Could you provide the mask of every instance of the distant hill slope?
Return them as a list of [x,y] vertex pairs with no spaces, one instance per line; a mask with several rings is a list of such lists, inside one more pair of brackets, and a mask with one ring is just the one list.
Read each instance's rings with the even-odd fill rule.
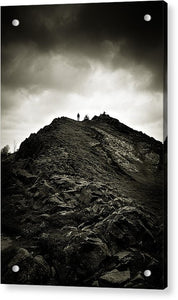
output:
[[[103,114],[89,121],[78,122],[64,117],[55,119],[36,134],[32,134],[22,143],[18,152],[11,155],[2,162],[2,185],[3,193],[2,210],[3,218],[2,225],[4,249],[2,253],[5,261],[2,278],[3,282],[18,283],[75,285],[151,288],[155,287],[162,288],[165,284],[163,277],[163,236],[164,230],[163,213],[164,201],[163,194],[164,156],[162,143],[128,127],[107,115]],[[21,265],[24,270],[14,274],[10,268],[15,263]],[[143,270],[152,268],[153,273],[150,279],[143,276]],[[29,275],[25,274],[24,269]]]

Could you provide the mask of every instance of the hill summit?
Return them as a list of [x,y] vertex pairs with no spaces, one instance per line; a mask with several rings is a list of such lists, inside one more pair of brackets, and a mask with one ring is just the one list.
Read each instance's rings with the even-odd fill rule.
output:
[[[19,150],[2,161],[2,261],[3,265],[2,276],[2,282],[7,283],[98,286],[150,288],[163,288],[165,284],[163,276],[164,260],[163,244],[164,230],[164,209],[163,186],[164,165],[163,144],[148,136],[132,129],[106,114],[102,114],[91,119],[80,122],[64,117],[54,119],[51,124],[41,129],[35,134],[31,134],[20,146]],[[17,273],[13,273],[11,268],[14,264],[19,265],[21,270]],[[143,275],[145,269],[151,269],[152,275],[149,279]]]

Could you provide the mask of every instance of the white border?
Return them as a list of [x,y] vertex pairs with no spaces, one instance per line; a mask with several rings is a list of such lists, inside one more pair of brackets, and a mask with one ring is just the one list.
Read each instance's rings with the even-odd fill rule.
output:
[[[161,299],[165,298],[174,299],[178,298],[178,277],[176,267],[178,267],[178,235],[177,231],[178,227],[178,184],[177,180],[178,176],[178,136],[176,128],[178,128],[178,63],[176,54],[178,53],[178,35],[176,31],[178,27],[178,0],[168,0],[169,24],[168,37],[168,110],[168,132],[169,166],[169,199],[168,203],[169,211],[169,227],[168,234],[169,262],[168,266],[169,272],[169,287],[165,290],[134,290],[118,289],[96,288],[59,287],[37,286],[29,286],[1,285],[0,288],[1,297],[4,299],[10,299],[17,300],[24,299],[26,300],[39,297],[44,300],[54,297],[60,297],[60,299],[68,300],[69,299],[75,300],[86,299],[100,299],[104,300],[112,297],[112,300],[117,299],[130,299],[134,300],[145,299]],[[0,6],[17,5],[46,4],[77,3],[102,2],[119,2],[114,0],[110,1],[102,1],[98,0],[86,1],[73,0],[65,1],[27,0],[29,1],[19,0],[0,0]]]

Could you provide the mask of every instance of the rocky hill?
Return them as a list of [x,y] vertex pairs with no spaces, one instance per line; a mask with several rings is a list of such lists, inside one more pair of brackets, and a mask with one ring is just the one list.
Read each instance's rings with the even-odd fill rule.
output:
[[[103,114],[90,120],[79,122],[64,117],[55,119],[36,134],[32,134],[21,145],[17,153],[10,155],[2,161],[2,283],[62,285],[141,288],[161,288],[165,287],[164,268],[164,206],[164,156],[162,143],[128,127],[107,115]],[[21,271],[14,273],[11,269],[13,265],[19,265]],[[150,269],[152,274],[149,278],[143,275],[145,269]]]

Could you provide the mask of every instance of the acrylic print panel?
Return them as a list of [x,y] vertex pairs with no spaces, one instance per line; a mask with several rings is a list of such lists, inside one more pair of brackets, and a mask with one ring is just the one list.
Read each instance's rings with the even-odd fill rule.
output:
[[2,195],[2,283],[14,284],[84,286],[99,287],[164,289],[167,284],[166,259],[166,136],[165,108],[164,104],[166,92],[166,20],[167,4],[161,0],[152,2],[136,2],[35,6],[15,6],[2,8]]

